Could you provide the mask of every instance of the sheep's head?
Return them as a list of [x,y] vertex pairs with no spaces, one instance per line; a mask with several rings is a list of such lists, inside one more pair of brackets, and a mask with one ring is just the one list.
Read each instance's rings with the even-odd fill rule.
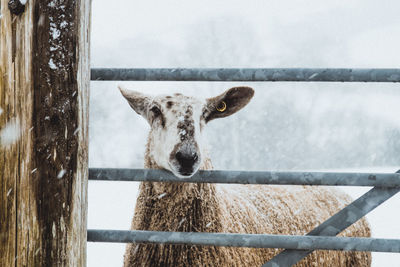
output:
[[211,98],[202,101],[192,97],[188,97],[181,94],[175,94],[171,96],[156,96],[154,97],[134,91],[124,89],[120,87],[120,91],[133,109],[147,120],[151,127],[151,134],[150,155],[158,166],[170,171],[179,178],[186,178],[192,176],[199,168],[202,162],[203,146],[203,129],[208,122],[214,119],[228,116],[238,111],[248,103],[254,94],[253,89],[248,87],[235,87],[230,89],[218,96]]

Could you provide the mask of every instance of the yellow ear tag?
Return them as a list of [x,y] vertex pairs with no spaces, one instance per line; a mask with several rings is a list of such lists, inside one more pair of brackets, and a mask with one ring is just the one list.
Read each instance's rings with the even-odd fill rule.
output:
[[224,112],[226,110],[227,106],[225,102],[223,101],[221,101],[216,108],[216,110],[220,112]]

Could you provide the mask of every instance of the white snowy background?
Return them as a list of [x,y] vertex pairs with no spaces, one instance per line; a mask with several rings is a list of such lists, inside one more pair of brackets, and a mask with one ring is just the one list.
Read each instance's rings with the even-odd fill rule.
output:
[[[94,0],[92,14],[91,67],[337,67],[400,68],[400,1],[392,0],[282,1],[263,0],[241,1],[236,0],[198,1],[165,0],[160,1]],[[211,122],[208,126],[208,136],[212,158],[216,169],[248,170],[321,170],[393,172],[400,168],[400,93],[398,84],[350,83],[268,83],[180,82],[123,82],[126,87],[151,94],[179,92],[200,97],[214,96],[231,87],[243,84],[253,87],[257,94],[244,110],[231,117]],[[132,111],[116,89],[117,82],[92,82],[90,105],[90,167],[120,167],[141,168],[148,126],[146,122]],[[88,228],[107,229],[129,229],[137,194],[138,183],[114,182],[89,182],[89,215]],[[400,238],[400,195],[397,195],[367,216],[372,226],[373,236],[381,238]],[[122,266],[124,244],[88,243],[88,266]],[[400,266],[400,254],[373,253],[373,266]],[[369,188],[344,188],[352,197],[358,197]]]

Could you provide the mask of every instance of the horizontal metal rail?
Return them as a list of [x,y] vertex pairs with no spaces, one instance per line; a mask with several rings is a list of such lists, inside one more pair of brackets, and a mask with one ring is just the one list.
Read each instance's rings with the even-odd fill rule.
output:
[[372,186],[389,188],[392,187],[400,187],[400,173],[359,173],[325,172],[290,172],[244,171],[220,171],[216,170],[210,171],[198,171],[193,177],[186,179],[178,178],[171,173],[163,170],[143,169],[100,168],[89,168],[89,180],[119,181],[141,181],[164,182],[181,182],[206,183],[252,184],[297,185],[316,185],[339,186]]
[[91,71],[91,80],[94,81],[244,81],[251,82],[249,81],[292,82],[400,82],[400,69],[363,69],[357,68],[353,69],[345,68],[93,68]]
[[386,239],[368,238],[346,237],[333,237],[282,235],[254,234],[213,233],[181,232],[138,231],[110,230],[97,230],[89,229],[87,241],[92,242],[132,243],[159,244],[179,244],[196,245],[215,246],[238,247],[265,248],[280,248],[284,247],[292,249],[311,250],[317,249],[328,250],[365,251],[400,253],[400,239]]

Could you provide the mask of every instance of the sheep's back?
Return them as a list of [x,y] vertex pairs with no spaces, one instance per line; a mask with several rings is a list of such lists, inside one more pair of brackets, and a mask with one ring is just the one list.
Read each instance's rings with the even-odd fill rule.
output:
[[[329,187],[299,186],[248,185],[217,185],[217,192],[218,202],[223,213],[221,217],[222,228],[220,232],[241,233],[297,235],[303,235],[310,231],[351,202],[351,198],[343,192],[337,189]],[[316,251],[295,266],[369,266],[371,262],[370,253],[359,252]],[[230,254],[230,258],[236,259],[231,263],[239,262],[254,266],[260,265],[278,253],[281,249],[225,248],[225,252]],[[365,237],[370,236],[370,230],[367,221],[363,219],[343,232],[340,236],[352,236]],[[236,266],[244,266],[242,263]]]

